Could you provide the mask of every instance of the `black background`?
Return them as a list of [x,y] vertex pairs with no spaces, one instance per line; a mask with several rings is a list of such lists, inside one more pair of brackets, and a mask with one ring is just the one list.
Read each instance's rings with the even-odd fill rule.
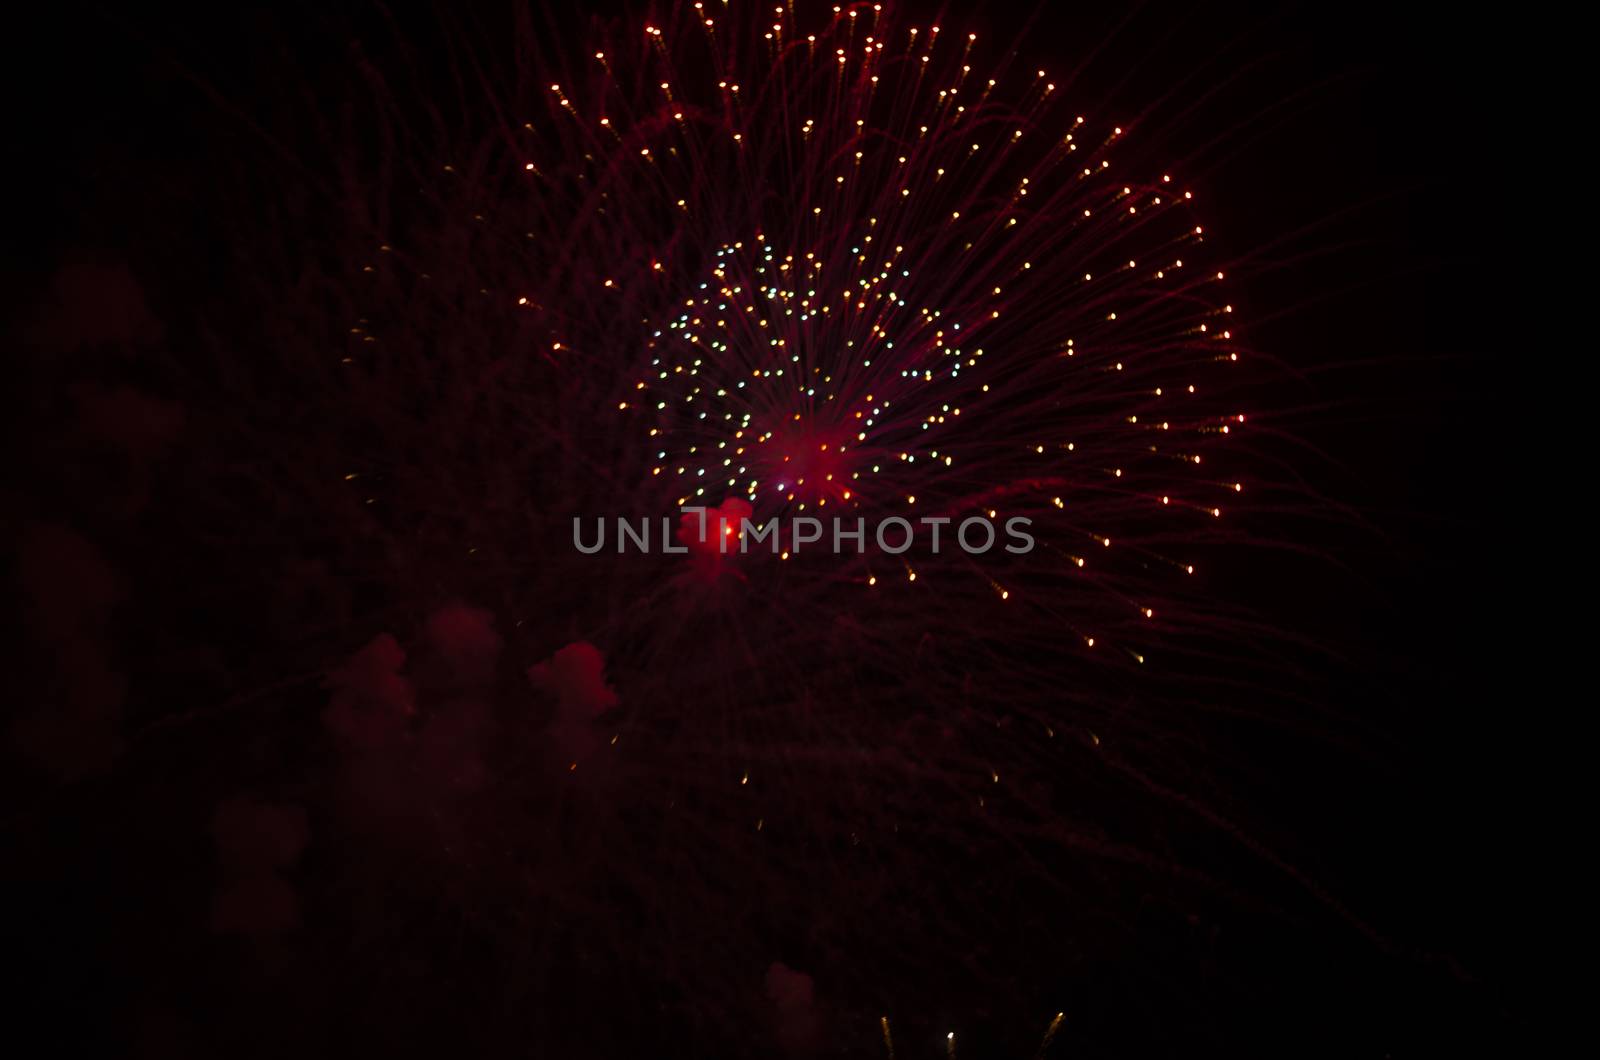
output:
[[[1259,611],[1326,644],[1346,661],[1322,692],[1325,702],[1370,735],[1358,754],[1311,751],[1273,771],[1274,789],[1260,793],[1314,852],[1314,877],[1393,945],[1379,957],[1330,946],[1324,985],[1281,997],[1262,968],[1262,1011],[1231,1017],[1281,1028],[1282,1055],[1307,1055],[1354,1026],[1364,1055],[1463,1055],[1527,1032],[1529,992],[1520,972],[1535,940],[1526,902],[1535,869],[1527,740],[1548,706],[1524,564],[1529,515],[1525,433],[1535,361],[1516,340],[1525,262],[1515,137],[1523,107],[1505,86],[1527,57],[1513,20],[1492,24],[1460,9],[1395,11],[1384,5],[1156,6],[1127,11],[1090,5],[1046,5],[1024,45],[1035,60],[1069,69],[1098,45],[1073,88],[1109,113],[1163,101],[1183,78],[1223,88],[1192,120],[1170,133],[1178,154],[1200,151],[1189,176],[1223,243],[1238,255],[1309,224],[1295,248],[1319,254],[1250,276],[1242,318],[1267,317],[1250,339],[1305,377],[1279,391],[1306,414],[1281,426],[1324,454],[1303,467],[1317,491],[1360,513],[1361,522],[1306,531],[1328,559],[1270,558],[1225,577]],[[206,182],[208,158],[243,136],[242,119],[271,102],[286,59],[316,92],[372,13],[197,5],[112,12],[72,4],[23,12],[5,69],[11,172],[3,292],[7,322],[22,328],[56,265],[94,258],[131,262],[159,317],[183,313],[175,259],[214,252],[206,217],[152,229],[144,200]],[[57,1033],[99,1035],[137,986],[97,963],[101,917],[74,931],[72,908],[118,880],[75,880],[61,889],[39,880],[5,910],[8,961],[40,987],[29,1007]],[[1009,4],[946,19],[1007,40],[1023,23]],[[39,796],[24,789],[7,821],[39,821]],[[27,439],[11,433],[7,463],[28,464]],[[151,863],[142,872],[178,877],[192,866]]]

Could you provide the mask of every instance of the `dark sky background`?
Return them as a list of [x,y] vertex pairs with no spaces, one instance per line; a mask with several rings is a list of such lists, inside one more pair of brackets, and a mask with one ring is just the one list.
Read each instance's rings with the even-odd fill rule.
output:
[[[1357,515],[1340,523],[1290,527],[1326,558],[1284,555],[1216,573],[1216,586],[1338,655],[1320,698],[1367,737],[1358,756],[1312,747],[1271,773],[1284,829],[1316,836],[1315,877],[1395,943],[1397,955],[1353,1006],[1392,1005],[1393,1036],[1366,1055],[1420,1055],[1494,1034],[1520,1034],[1527,998],[1516,967],[1531,953],[1525,905],[1537,841],[1524,822],[1532,796],[1526,737],[1550,702],[1521,552],[1529,515],[1523,453],[1532,362],[1514,340],[1524,249],[1503,130],[1516,127],[1520,102],[1503,89],[1505,68],[1521,59],[1518,27],[1484,22],[1468,8],[1394,10],[1388,4],[1144,6],[1074,4],[1045,5],[1023,47],[1030,59],[1065,71],[1103,40],[1071,89],[1108,112],[1172,114],[1174,82],[1222,86],[1210,102],[1169,132],[1174,155],[1198,152],[1189,176],[1216,235],[1234,256],[1306,227],[1278,256],[1295,261],[1251,271],[1241,308],[1252,346],[1282,359],[1290,370],[1268,396],[1305,412],[1276,423],[1319,454],[1299,465],[1312,488]],[[311,94],[332,83],[353,27],[370,27],[370,13],[227,4],[106,10],[72,3],[23,12],[4,71],[11,178],[0,309],[20,335],[59,264],[85,260],[130,263],[159,318],[178,319],[188,298],[173,262],[217,253],[206,217],[150,222],[207,180],[208,160],[251,137],[239,118],[276,105],[286,59]],[[1021,5],[984,4],[948,20],[999,40],[1019,31]],[[28,440],[11,428],[7,465],[29,465]],[[22,951],[35,955],[50,944],[31,937]]]

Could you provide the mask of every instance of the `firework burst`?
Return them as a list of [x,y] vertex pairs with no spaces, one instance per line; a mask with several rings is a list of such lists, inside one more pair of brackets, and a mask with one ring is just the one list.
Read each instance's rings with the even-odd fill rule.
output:
[[[336,750],[307,766],[343,808],[338,828],[366,853],[346,870],[362,880],[431,854],[430,886],[462,899],[519,971],[506,991],[547,999],[586,976],[651,997],[673,981],[703,1034],[749,1040],[751,1012],[778,1019],[795,1049],[816,1036],[809,981],[774,1010],[759,1000],[759,971],[781,958],[811,971],[839,1018],[870,1029],[883,1010],[931,995],[947,1010],[1019,989],[1002,958],[1065,903],[1076,910],[1066,935],[1104,933],[1120,898],[1104,867],[1193,883],[1203,877],[1096,819],[1109,731],[1128,760],[1162,762],[1183,723],[1185,660],[1218,657],[1244,628],[1198,588],[1197,553],[1229,535],[1227,505],[1245,489],[1227,444],[1247,419],[1232,399],[1242,353],[1225,284],[1181,176],[1152,161],[1136,130],[1090,113],[1045,71],[991,58],[975,35],[902,19],[882,5],[710,3],[598,27],[581,63],[518,61],[502,76],[463,59],[478,84],[451,113],[410,70],[362,61],[373,107],[332,137],[331,211],[284,209],[292,239],[248,238],[257,304],[287,307],[264,325],[264,354],[216,374],[251,472],[211,503],[217,526],[252,528],[208,541],[314,571],[270,588],[288,613],[342,600],[341,630],[307,626],[282,651],[329,677],[319,726]],[[619,519],[656,535],[654,548],[579,550],[573,530]],[[840,520],[848,536],[802,537],[797,519]],[[994,951],[951,954],[950,939],[988,936]],[[775,519],[778,535],[751,548],[749,528]],[[1026,994],[1032,1012],[1055,1012],[1061,999]]]

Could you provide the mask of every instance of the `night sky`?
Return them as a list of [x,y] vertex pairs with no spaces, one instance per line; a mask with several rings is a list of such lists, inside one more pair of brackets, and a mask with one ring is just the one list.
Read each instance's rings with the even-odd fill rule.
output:
[[[778,592],[741,573],[694,607],[643,558],[600,576],[562,543],[572,515],[600,515],[592,480],[635,470],[588,406],[608,369],[493,368],[494,399],[436,416],[429,403],[489,356],[550,345],[544,317],[501,319],[464,300],[390,298],[372,331],[431,365],[417,390],[389,381],[345,394],[307,366],[352,344],[346,233],[379,214],[375,159],[398,190],[435,140],[491,135],[516,107],[506,71],[581,86],[589,15],[640,23],[630,7],[550,2],[515,29],[509,6],[213,5],[118,10],[71,3],[21,14],[6,71],[12,187],[4,255],[7,610],[4,947],[16,976],[12,1033],[104,1055],[885,1056],[884,1016],[898,1057],[1030,1057],[1059,1011],[1045,1056],[1500,1055],[1530,1034],[1532,732],[1551,694],[1521,544],[1530,515],[1523,449],[1534,358],[1515,341],[1522,238],[1511,169],[1521,108],[1483,55],[1518,58],[1515,28],[1376,5],[1097,5],[909,4],[901,20],[979,34],[989,66],[1019,41],[1021,69],[1048,65],[1076,107],[1144,134],[1123,178],[1171,159],[1195,199],[1257,369],[1230,397],[1250,412],[1246,445],[1238,532],[1192,540],[1199,575],[1171,601],[1148,675],[1084,662],[1059,625],[990,618],[994,593],[855,608],[836,580]],[[698,224],[640,211],[638,247],[577,245],[563,267],[596,281],[701,237]],[[433,209],[391,201],[394,236],[492,276],[498,262]],[[322,483],[345,453],[372,454],[374,516]],[[465,201],[502,227],[508,186],[486,179]],[[610,734],[644,750],[587,780]],[[405,700],[404,717],[379,733],[371,705]],[[481,93],[507,100],[506,115],[449,102]],[[1050,754],[1023,750],[1025,735],[1052,719]],[[727,809],[745,783],[767,809]],[[933,262],[952,290],[967,265]],[[375,106],[372,70],[394,91]]]

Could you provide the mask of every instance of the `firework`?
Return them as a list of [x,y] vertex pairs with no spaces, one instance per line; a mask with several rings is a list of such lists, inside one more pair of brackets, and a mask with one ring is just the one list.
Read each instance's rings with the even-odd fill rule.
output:
[[[302,770],[359,854],[341,863],[357,888],[399,873],[464,904],[517,971],[506,990],[548,1012],[565,979],[649,997],[677,983],[701,1035],[750,1041],[763,1018],[797,1051],[816,1041],[810,977],[841,1022],[870,1030],[877,1012],[930,989],[947,1007],[1020,989],[998,955],[951,952],[951,939],[1056,931],[1050,908],[1073,907],[1073,931],[1093,936],[1118,897],[1102,866],[1166,877],[1183,871],[1094,819],[1109,731],[1121,756],[1145,761],[1180,727],[1184,662],[1221,655],[1236,628],[1195,577],[1205,546],[1229,538],[1229,506],[1245,488],[1228,444],[1248,421],[1233,399],[1243,344],[1191,193],[1138,136],[973,34],[900,17],[883,5],[701,3],[595,28],[593,46],[565,62],[518,60],[450,108],[416,70],[363,61],[372,110],[333,132],[321,205],[286,209],[288,238],[245,237],[263,326],[252,358],[226,349],[208,394],[221,407],[250,409],[230,430],[249,470],[208,504],[219,534],[205,541],[301,572],[263,590],[290,615],[338,601],[338,629],[300,623],[272,657],[327,676]],[[574,547],[573,523],[645,526],[658,548]],[[977,524],[1026,527],[1031,548],[969,547]],[[845,548],[796,533],[804,518],[864,528]],[[890,548],[872,530],[898,519],[916,534],[909,549]],[[776,538],[748,549],[749,528],[778,519]],[[1027,995],[1033,1011],[1054,1011],[1062,999]]]

